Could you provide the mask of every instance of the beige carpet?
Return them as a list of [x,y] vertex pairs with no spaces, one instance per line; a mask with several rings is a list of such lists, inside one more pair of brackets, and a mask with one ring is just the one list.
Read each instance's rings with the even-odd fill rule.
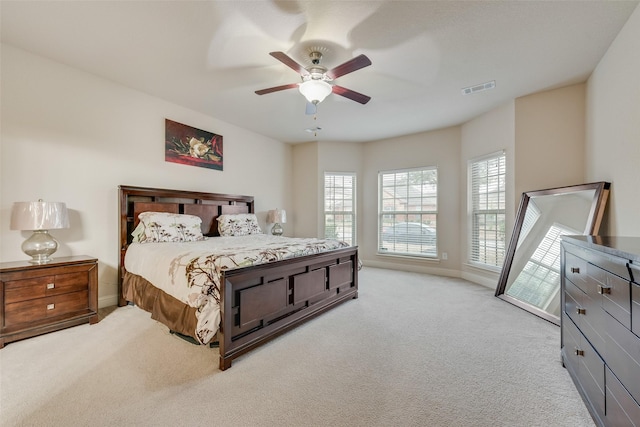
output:
[[592,421],[560,360],[559,328],[494,297],[492,290],[458,279],[366,268],[360,272],[360,298],[346,303],[270,343],[235,360],[231,369],[221,373],[217,368],[217,350],[190,344],[176,337],[135,306],[119,308],[106,315],[96,326],[84,325],[7,345],[0,353],[0,425],[5,426],[385,426],[594,426]]

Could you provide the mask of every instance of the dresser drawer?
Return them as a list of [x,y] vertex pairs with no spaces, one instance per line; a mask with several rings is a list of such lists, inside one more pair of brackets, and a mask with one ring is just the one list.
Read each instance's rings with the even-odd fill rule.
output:
[[567,251],[565,253],[565,264],[564,273],[566,278],[581,289],[586,292],[585,288],[588,282],[587,279],[587,261]]
[[567,314],[574,322],[583,334],[596,349],[603,349],[605,342],[605,330],[602,321],[602,317],[605,313],[600,306],[600,299],[597,294],[589,295],[567,280],[565,283],[565,310]]
[[84,271],[62,274],[50,275],[5,282],[5,303],[8,304],[67,293],[79,291],[87,288],[89,280],[88,273],[85,268]]
[[619,322],[611,316],[605,315],[606,331],[606,358],[607,364],[617,378],[621,379],[629,392],[636,401],[640,401],[640,338],[626,328]]
[[629,260],[625,258],[622,258],[604,253],[591,251],[587,257],[586,256],[587,261],[598,266],[603,269],[624,279],[630,281],[630,275],[628,266]]
[[636,335],[640,336],[640,285],[633,283],[631,286],[631,294],[632,325],[631,329]]
[[[592,289],[600,295],[602,308],[628,328],[631,329],[630,280],[628,271],[625,263],[624,268],[628,275],[625,279],[602,268],[589,264],[587,268],[588,279],[593,282]],[[607,266],[612,267],[611,261]]]
[[581,315],[584,309],[584,303],[585,293],[571,282],[565,281],[564,308],[565,313],[579,326],[581,322]]
[[563,318],[563,352],[565,364],[583,390],[583,394],[588,400],[590,404],[595,410],[599,418],[602,419],[605,413],[605,375],[604,371],[605,367],[604,362],[600,356],[580,332],[570,319]]
[[633,261],[628,264],[629,272],[631,276],[631,280],[637,284],[640,284],[640,263],[636,262],[637,261]]
[[29,322],[37,322],[41,320],[88,310],[88,290],[23,301],[5,305],[4,326],[6,327]]
[[564,365],[575,378],[578,375],[579,365],[575,352],[580,346],[581,335],[578,328],[576,326],[566,313],[562,313],[562,353]]
[[635,401],[624,387],[610,370],[606,367],[605,372],[606,394],[605,398],[606,404],[606,421],[607,425],[619,427],[631,426],[640,427],[640,405]]

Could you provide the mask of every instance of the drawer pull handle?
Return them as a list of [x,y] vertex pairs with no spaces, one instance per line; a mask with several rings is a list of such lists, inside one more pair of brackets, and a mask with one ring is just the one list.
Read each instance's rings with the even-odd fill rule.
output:
[[582,308],[578,308],[577,310],[577,314],[580,315],[585,315],[586,313],[586,309]]
[[55,304],[48,304],[47,306],[47,310],[53,310],[55,308]]
[[580,272],[580,268],[578,267],[571,267],[571,273],[574,273],[579,274]]
[[575,355],[578,356],[584,356],[584,350],[576,349],[575,350]]
[[53,289],[55,288],[55,284],[53,283],[48,283],[47,285],[47,289]]
[[600,285],[598,285],[598,291],[597,289],[598,294],[604,295],[605,294],[611,294],[611,288]]

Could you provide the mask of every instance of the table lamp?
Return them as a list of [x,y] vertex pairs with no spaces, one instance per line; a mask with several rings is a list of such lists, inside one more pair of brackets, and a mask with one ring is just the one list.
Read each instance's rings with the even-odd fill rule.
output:
[[24,241],[21,247],[24,253],[32,257],[29,262],[35,264],[43,264],[51,261],[51,255],[56,252],[58,245],[57,241],[48,233],[48,230],[55,229],[69,228],[69,219],[66,204],[61,202],[45,202],[41,199],[36,202],[15,202],[12,207],[10,226],[10,230],[25,230],[34,231],[30,238]]
[[283,229],[280,223],[286,223],[286,210],[277,209],[268,211],[267,218],[267,222],[274,224],[270,232],[274,235],[281,236],[283,233]]

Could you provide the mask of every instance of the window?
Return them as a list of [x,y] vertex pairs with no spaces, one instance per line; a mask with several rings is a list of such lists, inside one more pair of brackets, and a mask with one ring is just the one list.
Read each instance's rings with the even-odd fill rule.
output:
[[356,225],[355,210],[356,176],[354,173],[325,173],[324,178],[324,214],[325,238],[332,238],[344,241],[351,245],[355,245],[355,235]]
[[481,159],[472,160],[469,164],[470,188],[470,262],[492,267],[498,267],[502,266],[505,254],[505,220],[506,216],[505,193],[506,162],[504,153],[500,152]]
[[382,172],[379,173],[379,212],[378,253],[430,257],[437,257],[437,167]]

